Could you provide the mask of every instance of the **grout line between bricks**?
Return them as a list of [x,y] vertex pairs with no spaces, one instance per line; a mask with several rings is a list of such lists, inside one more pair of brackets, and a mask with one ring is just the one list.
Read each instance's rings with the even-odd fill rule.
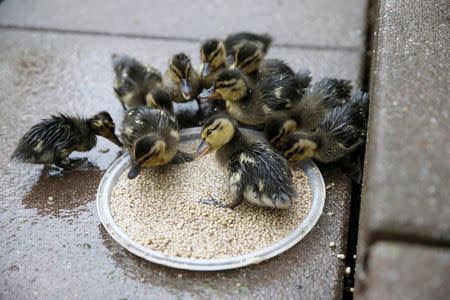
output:
[[[114,37],[136,39],[172,41],[176,41],[196,43],[200,41],[200,38],[169,36],[165,36],[130,33],[116,33],[100,31],[84,30],[61,29],[45,27],[27,26],[22,26],[6,24],[0,25],[0,29],[7,30],[39,32],[62,34],[71,34],[82,35],[97,36]],[[273,43],[273,48],[310,50],[321,51],[333,51],[356,52],[364,51],[358,47],[342,46],[327,46],[308,44]]]
[[370,248],[377,243],[386,241],[389,242],[396,242],[414,245],[434,247],[442,248],[450,250],[450,244],[448,240],[429,237],[412,234],[402,233],[383,231],[374,231],[371,233],[371,237],[368,243],[370,246]]

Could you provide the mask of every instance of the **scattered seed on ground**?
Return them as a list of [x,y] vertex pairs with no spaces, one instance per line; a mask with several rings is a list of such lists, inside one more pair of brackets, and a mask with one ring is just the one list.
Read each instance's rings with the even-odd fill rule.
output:
[[350,275],[351,271],[351,268],[350,267],[346,267],[345,271],[346,275]]
[[336,245],[335,242],[330,242],[329,245],[330,248],[335,248]]
[[[162,252],[166,255],[202,259],[221,258],[246,254],[268,246],[282,239],[295,229],[308,213],[311,207],[312,196],[307,177],[301,169],[293,170],[293,181],[299,195],[288,210],[281,210],[256,207],[245,203],[233,210],[199,203],[200,200],[214,198],[225,203],[230,202],[232,197],[228,188],[227,178],[212,154],[194,162],[176,165],[168,165],[151,169],[144,169],[136,179],[128,180],[126,172],[122,174],[113,190],[111,201],[111,213],[117,224],[133,240],[153,250]],[[197,142],[182,144],[182,151],[193,152],[197,146]]]
[[337,258],[341,259],[341,260],[345,259],[345,255],[343,254],[337,254]]

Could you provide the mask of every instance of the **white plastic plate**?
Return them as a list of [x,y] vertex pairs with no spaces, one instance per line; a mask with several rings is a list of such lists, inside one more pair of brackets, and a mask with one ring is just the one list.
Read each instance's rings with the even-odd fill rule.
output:
[[[218,259],[195,259],[164,255],[163,253],[147,248],[130,239],[126,234],[115,222],[111,214],[110,205],[110,199],[113,188],[123,172],[128,170],[130,163],[130,159],[128,154],[124,154],[115,161],[109,168],[104,175],[99,185],[97,196],[97,208],[100,219],[107,231],[112,237],[116,241],[130,252],[144,259],[158,264],[180,269],[200,271],[214,271],[238,268],[252,264],[256,264],[269,259],[282,253],[296,244],[304,238],[316,224],[322,212],[324,205],[326,193],[324,181],[322,176],[318,168],[310,159],[299,163],[299,167],[306,173],[310,186],[312,194],[312,206],[306,218],[297,226],[295,230],[288,235],[283,239],[267,247],[244,255]],[[181,142],[195,140],[199,138],[200,127],[185,130],[181,132]],[[248,133],[260,136],[260,134],[254,131],[244,130]]]

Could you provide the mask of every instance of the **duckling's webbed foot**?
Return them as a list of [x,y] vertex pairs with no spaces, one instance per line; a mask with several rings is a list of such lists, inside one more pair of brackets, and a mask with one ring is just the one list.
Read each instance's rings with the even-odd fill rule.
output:
[[201,199],[200,198],[199,203],[208,205],[212,205],[217,207],[221,207],[222,208],[226,206],[220,201],[212,197],[209,198]]
[[55,162],[55,165],[66,170],[72,170],[78,167],[82,164],[87,161],[87,158],[67,158],[63,160]]
[[241,204],[242,204],[244,199],[243,196],[239,196],[235,198],[232,202],[225,205],[223,206],[231,209],[233,209]]
[[184,163],[193,161],[193,156],[190,154],[184,152],[178,151],[174,157],[171,162],[173,164],[182,164]]

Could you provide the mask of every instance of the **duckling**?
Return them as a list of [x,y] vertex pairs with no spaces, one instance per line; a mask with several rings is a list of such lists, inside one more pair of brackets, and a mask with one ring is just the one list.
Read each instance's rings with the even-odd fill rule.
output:
[[369,102],[367,94],[361,91],[357,91],[352,94],[350,101],[342,106],[338,106],[331,111],[327,113],[321,123],[312,132],[302,131],[298,131],[287,136],[282,143],[281,149],[285,157],[290,161],[295,161],[313,158],[323,163],[328,163],[335,162],[344,158],[364,144],[366,132]]
[[[320,80],[307,89],[302,99],[298,102],[289,110],[269,116],[266,120],[264,132],[267,140],[273,145],[277,147],[282,139],[289,134],[299,130],[306,131],[310,131],[317,127],[323,119],[326,113],[338,106],[343,105],[350,97],[352,87],[350,81],[326,77]],[[309,71],[304,71],[305,74]]]
[[249,76],[256,82],[262,77],[274,74],[279,74],[294,75],[293,71],[284,61],[277,59],[264,59],[265,55],[260,47],[254,42],[244,42],[235,52],[234,61],[229,68],[233,69],[237,68]]
[[146,101],[145,100],[146,95],[152,88],[159,87],[162,85],[162,76],[160,72],[151,66],[145,67],[142,63],[135,59],[126,55],[112,54],[112,63],[116,78],[113,86],[114,90],[124,109],[128,106],[129,107],[140,105],[145,105]]
[[209,88],[213,83],[215,75],[227,68],[227,66],[233,59],[235,51],[245,42],[253,42],[254,45],[260,49],[262,53],[266,53],[273,39],[267,34],[257,34],[246,32],[238,32],[240,33],[231,34],[226,37],[224,41],[217,39],[210,39],[206,40],[201,44],[200,51],[200,59],[201,63],[200,72],[201,77],[204,83],[204,87]]
[[147,106],[153,108],[162,109],[160,110],[165,110],[172,114],[174,113],[173,103],[168,92],[160,88],[154,88],[147,93],[145,98]]
[[242,44],[248,42],[252,42],[256,44],[261,50],[265,54],[266,54],[271,44],[273,39],[270,35],[266,33],[262,34],[257,34],[249,32],[239,32],[228,35],[224,41],[225,48],[228,55],[234,56],[236,50],[239,49]]
[[300,100],[302,91],[298,87],[298,80],[296,76],[280,75],[274,75],[266,76],[255,84],[243,73],[239,69],[221,71],[216,77],[214,85],[209,89],[202,92],[198,97],[211,100],[216,99],[221,99],[226,101],[226,108],[229,114],[243,124],[252,125],[260,125],[264,123],[267,116],[278,111],[291,108],[295,102]]
[[200,69],[200,75],[203,87],[209,88],[213,83],[214,78],[216,74],[223,70],[227,68],[226,52],[224,42],[217,39],[209,39],[204,41],[201,45],[200,50],[200,60],[201,64]]
[[170,60],[168,69],[163,79],[164,87],[169,93],[173,101],[178,102],[186,102],[195,99],[199,93],[201,88],[199,75],[192,66],[190,58],[185,53],[177,53]]
[[[251,138],[240,131],[235,121],[228,116],[222,113],[218,113],[207,120],[202,129],[201,134],[202,141],[199,146],[194,156],[198,158],[211,152],[216,150],[216,158],[221,166],[226,170],[231,190],[234,194],[234,198],[232,202],[222,206],[233,208],[241,204],[245,198],[245,200],[255,205],[259,206],[285,209],[290,207],[293,198],[297,195],[292,182],[292,175],[286,160],[277,152],[264,142]],[[214,203],[219,203],[214,199],[209,199]]]
[[177,163],[181,163],[192,159],[189,155],[177,151],[180,138],[179,133],[179,126],[174,116],[167,111],[148,107],[149,106],[138,106],[127,111],[123,121],[122,137],[124,145],[128,150],[132,158],[132,166],[128,174],[129,179],[133,179],[138,176],[142,168],[160,166],[170,162]]
[[59,167],[65,169],[72,169],[78,166],[86,160],[81,158],[68,158],[73,151],[85,152],[91,150],[96,144],[97,140],[96,135],[103,136],[119,146],[123,146],[115,134],[115,125],[109,113],[105,112],[101,112],[88,119],[63,114],[53,115],[48,119],[44,119],[35,125],[20,139],[17,147],[13,153],[11,159],[27,163],[42,164],[54,164]]

